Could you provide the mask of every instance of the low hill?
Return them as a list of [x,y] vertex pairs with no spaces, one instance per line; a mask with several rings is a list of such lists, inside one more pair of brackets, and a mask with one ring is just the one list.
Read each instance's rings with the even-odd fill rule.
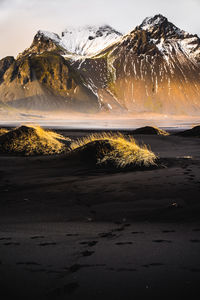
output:
[[47,155],[63,153],[67,147],[66,143],[70,141],[70,139],[64,137],[54,132],[44,130],[38,126],[22,126],[6,133],[0,136],[0,153],[6,153],[28,155]]
[[165,131],[159,128],[150,126],[144,126],[146,127],[142,127],[137,129],[132,132],[132,134],[138,134],[153,135],[162,135],[166,136],[170,134]]
[[176,135],[186,137],[200,137],[200,126],[196,126],[191,129],[176,133]]
[[148,149],[146,145],[140,147],[132,137],[125,137],[124,135],[117,133],[118,134],[108,133],[101,134],[94,134],[71,143],[71,151],[69,154],[87,163],[93,163],[101,165],[104,164],[109,164],[119,168],[123,168],[128,166],[139,167],[146,167],[155,166],[157,158],[155,154]]

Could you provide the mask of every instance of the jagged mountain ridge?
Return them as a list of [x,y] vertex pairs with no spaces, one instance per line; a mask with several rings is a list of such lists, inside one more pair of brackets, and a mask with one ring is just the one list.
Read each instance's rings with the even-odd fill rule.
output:
[[79,56],[90,56],[94,55],[114,42],[120,38],[123,35],[111,27],[107,25],[101,26],[93,26],[73,27],[69,27],[62,32],[60,36],[55,33],[42,30],[39,30],[35,36],[32,44],[30,48],[26,49],[22,54],[23,56],[29,54],[36,54],[41,53],[44,51],[56,51],[63,55],[67,55],[71,54]]
[[[88,31],[83,34],[87,41],[95,43],[89,46],[84,46],[84,40],[80,41],[81,33],[79,28],[78,33],[74,39],[71,29],[64,31],[62,35],[67,44],[61,43],[62,38],[56,34],[38,31],[30,48],[26,49],[4,73],[0,72],[3,81],[0,85],[0,95],[4,102],[9,98],[5,91],[8,75],[14,65],[20,65],[20,62],[30,60],[34,75],[36,69],[42,69],[32,80],[37,82],[45,95],[55,95],[65,101],[69,96],[72,104],[74,100],[74,92],[78,86],[87,96],[87,109],[91,106],[98,111],[105,110],[109,111],[148,112],[183,114],[200,114],[200,41],[197,35],[192,35],[178,28],[161,15],[157,15],[151,18],[146,18],[141,24],[125,36],[120,36],[115,30],[104,27],[105,31],[99,35],[99,31],[93,28],[92,34]],[[54,57],[59,57],[60,65],[67,67],[68,71],[60,76],[54,76]],[[18,74],[14,86],[21,89],[26,90],[26,85],[31,82],[22,81]],[[102,42],[96,45],[96,41],[102,37],[105,41],[105,36],[114,34],[115,38],[106,43]],[[78,96],[78,103],[84,104],[86,99],[81,99],[82,92]],[[61,79],[63,88],[58,87]],[[16,96],[12,103],[16,103]],[[34,98],[40,93],[36,92]],[[74,85],[68,84],[73,81]],[[29,73],[28,69],[24,73]],[[48,59],[43,57],[47,55]],[[43,59],[39,59],[42,55]]]

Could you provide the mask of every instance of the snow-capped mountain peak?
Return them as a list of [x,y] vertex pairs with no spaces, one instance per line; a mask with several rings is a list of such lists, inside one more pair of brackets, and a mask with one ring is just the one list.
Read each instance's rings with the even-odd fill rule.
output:
[[156,45],[157,49],[162,53],[168,62],[168,57],[172,55],[173,51],[182,56],[188,56],[195,61],[199,61],[200,50],[200,41],[197,35],[192,35],[183,30],[180,29],[173,24],[174,23],[169,22],[167,18],[159,14],[153,17],[149,17],[145,19],[139,27],[139,29],[144,30],[148,33],[149,37],[151,43]]
[[160,14],[158,14],[153,17],[149,17],[145,18],[140,27],[144,30],[149,30],[154,27],[157,26],[158,26],[165,22],[168,22],[167,18],[163,16]]
[[142,23],[139,27],[141,29],[151,33],[155,35],[153,36],[156,38],[161,36],[166,39],[167,38],[184,38],[188,33],[182,30],[177,27],[172,23],[168,21],[168,19],[160,14],[159,14],[152,17],[147,17]]
[[73,27],[69,27],[62,32],[60,37],[58,34],[52,32],[40,30],[36,33],[35,39],[40,42],[41,38],[43,40],[51,41],[58,46],[60,46],[67,54],[71,53],[80,56],[91,56],[102,50],[114,42],[116,42],[123,35],[111,27],[107,25],[102,26],[93,26]]

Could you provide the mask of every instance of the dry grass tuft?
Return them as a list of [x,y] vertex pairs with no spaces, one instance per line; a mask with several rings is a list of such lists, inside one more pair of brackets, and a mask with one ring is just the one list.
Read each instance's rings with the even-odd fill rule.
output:
[[137,145],[136,141],[130,136],[125,137],[122,133],[102,133],[100,134],[93,134],[83,138],[77,140],[70,145],[72,152],[74,150],[79,151],[84,150],[86,146],[91,149],[91,144],[95,145],[98,150],[96,153],[97,164],[108,163],[112,163],[116,166],[122,168],[132,165],[137,166],[143,166],[147,167],[151,166],[156,165],[156,161],[157,157],[146,145],[141,146]]
[[9,131],[3,128],[0,128],[0,136],[8,132]]
[[157,127],[149,126],[144,126],[146,127],[142,127],[137,129],[132,132],[132,134],[140,134],[155,135],[160,135],[165,136],[169,135],[169,133]]
[[0,136],[0,152],[17,154],[30,155],[45,155],[58,154],[64,152],[66,149],[65,141],[69,141],[70,139],[64,137],[56,133],[51,131],[45,130],[38,126],[29,126],[25,125],[27,126],[22,126],[8,132]]

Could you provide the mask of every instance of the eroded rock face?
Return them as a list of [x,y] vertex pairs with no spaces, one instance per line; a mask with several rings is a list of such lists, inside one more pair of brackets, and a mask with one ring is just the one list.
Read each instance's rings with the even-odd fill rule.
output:
[[27,55],[31,55],[34,54],[36,55],[41,54],[47,51],[53,51],[60,54],[64,54],[65,52],[60,45],[59,47],[59,41],[60,39],[58,35],[54,33],[51,33],[51,35],[44,34],[46,33],[42,31],[38,31],[34,38],[32,43],[30,47],[28,48],[23,52],[18,55],[18,58],[21,58]]
[[14,57],[10,56],[8,56],[0,60],[0,84],[3,80],[3,77],[5,73],[8,69],[14,62],[15,61]]
[[22,108],[49,110],[60,109],[74,109],[79,111],[92,112],[98,111],[99,107],[97,98],[88,88],[81,84],[81,83],[77,75],[71,71],[69,66],[64,58],[56,52],[48,51],[41,54],[21,56],[15,61],[10,66],[4,73],[0,87],[1,98],[3,102],[15,107]]

